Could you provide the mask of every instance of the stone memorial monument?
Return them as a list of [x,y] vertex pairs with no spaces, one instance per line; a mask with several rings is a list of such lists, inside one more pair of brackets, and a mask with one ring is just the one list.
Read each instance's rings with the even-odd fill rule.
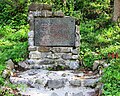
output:
[[[21,96],[102,96],[98,93],[101,93],[101,87],[98,82],[100,78],[98,74],[96,75],[90,75],[91,73],[90,71],[86,73],[87,72],[76,71],[75,69],[79,68],[79,54],[80,38],[79,27],[75,25],[75,21],[74,18],[70,17],[66,17],[61,11],[55,12],[51,12],[51,7],[50,5],[42,4],[31,4],[29,10],[30,31],[28,34],[29,52],[29,59],[27,63],[23,62],[19,64],[23,68],[24,68],[29,65],[29,69],[28,66],[25,71],[20,72],[15,76],[11,76],[10,78],[10,82],[14,84],[23,84],[27,86],[24,88],[19,88]],[[68,69],[68,70],[54,70],[54,68],[58,68],[59,67],[63,68]],[[73,70],[69,70],[70,69],[74,69]],[[50,69],[52,70],[47,70]]]
[[79,56],[80,36],[79,28],[76,24],[75,26],[75,19],[71,17],[65,16],[64,15],[61,11],[53,12],[51,11],[52,7],[50,5],[42,4],[31,4],[29,8],[29,17],[28,17],[30,24],[30,31],[28,34],[28,40],[29,46],[28,50],[30,51],[29,56],[29,63],[31,64],[31,68],[46,68],[55,66],[59,65],[63,66],[68,67],[71,69],[77,69],[79,66],[79,59],[78,61]]

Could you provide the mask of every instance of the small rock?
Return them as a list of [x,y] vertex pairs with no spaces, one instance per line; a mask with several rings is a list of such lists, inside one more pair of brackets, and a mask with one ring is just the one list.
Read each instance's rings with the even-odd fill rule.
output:
[[78,59],[79,56],[78,55],[74,55],[73,54],[72,59],[76,59],[74,60]]
[[98,60],[94,61],[93,65],[93,69],[92,67],[93,71],[99,68],[97,67],[100,65],[104,65],[105,64],[105,60]]
[[56,95],[58,94],[53,92],[51,95],[52,96],[58,96],[60,95]]
[[48,88],[52,89],[57,88],[55,89],[60,88],[65,86],[65,84],[64,80],[60,79],[61,80],[48,80],[47,84]]
[[95,87],[95,86],[99,80],[100,79],[85,79],[84,82],[84,86],[87,87]]
[[74,55],[80,54],[79,53],[78,49],[73,49],[72,52],[73,56]]
[[72,59],[72,54],[63,54],[62,57],[63,59],[68,60]]
[[28,42],[29,46],[34,46],[34,42],[33,38],[28,38]]
[[23,61],[21,62],[19,62],[18,65],[23,68],[28,69],[29,68],[29,64],[28,66],[27,62]]
[[29,58],[34,59],[40,59],[41,57],[41,53],[39,52],[30,52],[29,54]]
[[[81,86],[81,80],[75,79],[77,80],[71,80],[70,83],[72,86]],[[75,96],[76,96],[76,95],[75,94]]]
[[30,51],[36,51],[38,49],[34,46],[29,46],[28,49]]
[[78,69],[79,67],[79,62],[75,61],[71,61],[67,63],[67,67],[68,65],[70,69]]
[[58,12],[54,12],[53,15],[55,17],[64,17],[64,13],[61,11],[56,11]]
[[4,63],[8,64],[7,65],[7,69],[12,70],[14,69],[14,64],[12,60],[10,59]]
[[29,39],[30,38],[34,38],[34,31],[30,31],[28,34]]
[[39,61],[40,66],[41,65],[43,65],[46,64],[44,65],[50,64],[54,64],[56,62],[53,60],[48,60],[47,59]]
[[82,92],[75,94],[72,95],[75,96],[84,96]]

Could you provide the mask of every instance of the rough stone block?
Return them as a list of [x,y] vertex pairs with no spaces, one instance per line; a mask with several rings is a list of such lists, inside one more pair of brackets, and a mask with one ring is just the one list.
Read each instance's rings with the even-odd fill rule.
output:
[[53,60],[46,59],[44,60],[40,60],[39,63],[41,65],[43,65],[46,64],[44,65],[53,64],[56,62]]
[[41,17],[52,17],[52,12],[47,10],[42,10],[41,13]]
[[36,51],[37,50],[36,46],[29,46],[28,49],[28,51]]
[[29,58],[34,59],[40,59],[41,58],[41,54],[42,53],[38,52],[34,51],[36,52],[30,52],[29,54]]
[[64,13],[61,11],[56,11],[58,12],[54,12],[53,15],[55,17],[64,17]]
[[51,51],[55,53],[70,53],[72,49],[72,47],[54,47],[50,49],[52,50]]
[[63,60],[57,60],[56,63],[58,65],[65,65],[65,61]]
[[29,7],[29,11],[36,11],[47,10],[51,10],[52,8],[52,6],[47,4],[42,4],[32,3]]
[[49,52],[50,50],[50,48],[48,47],[38,47],[38,51],[41,52]]
[[70,69],[78,69],[79,67],[79,62],[77,61],[67,61],[66,63],[67,67],[68,65]]
[[34,31],[32,29],[28,34],[29,39],[30,38],[34,38]]
[[64,54],[62,55],[62,59],[67,60],[73,59],[72,58],[72,54],[70,53],[66,54]]
[[72,59],[77,60],[79,57],[79,55],[72,55]]
[[48,80],[47,84],[48,88],[52,89],[56,89],[61,88],[65,86],[65,83],[63,79],[59,79],[61,80]]
[[80,27],[76,25],[76,33],[80,34]]
[[33,38],[28,38],[28,42],[29,46],[34,46],[34,43]]
[[79,49],[78,48],[76,49],[72,49],[72,51],[71,51],[73,55],[75,55],[79,54]]
[[95,86],[99,80],[100,79],[85,79],[84,82],[84,86],[87,87],[95,87]]
[[58,94],[53,92],[50,96],[60,96]]
[[71,80],[70,83],[72,86],[81,86],[81,80],[75,79],[76,80]]
[[73,94],[73,96],[86,96],[82,94],[84,93],[82,92],[80,92],[76,94]]

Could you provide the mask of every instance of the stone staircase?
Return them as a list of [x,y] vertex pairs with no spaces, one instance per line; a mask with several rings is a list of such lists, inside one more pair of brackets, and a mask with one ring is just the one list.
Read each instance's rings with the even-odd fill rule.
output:
[[23,96],[100,96],[101,90],[101,85],[99,85],[98,80],[99,82],[100,76],[98,75],[89,75],[92,73],[91,71],[86,74],[82,72],[76,72],[72,70],[58,71],[52,71],[41,69],[31,69],[23,72],[19,72],[16,76],[12,76],[10,77],[10,81],[14,84],[22,84],[26,86],[22,87],[18,88],[18,89],[22,95]]

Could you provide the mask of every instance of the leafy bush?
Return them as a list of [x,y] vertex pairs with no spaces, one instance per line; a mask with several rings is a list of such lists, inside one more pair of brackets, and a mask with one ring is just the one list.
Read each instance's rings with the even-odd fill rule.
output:
[[102,77],[102,82],[104,83],[103,92],[103,96],[120,96],[120,85],[119,87],[120,83],[120,59],[116,59],[118,60],[113,60],[111,61],[111,65],[109,67],[104,70],[104,73]]

